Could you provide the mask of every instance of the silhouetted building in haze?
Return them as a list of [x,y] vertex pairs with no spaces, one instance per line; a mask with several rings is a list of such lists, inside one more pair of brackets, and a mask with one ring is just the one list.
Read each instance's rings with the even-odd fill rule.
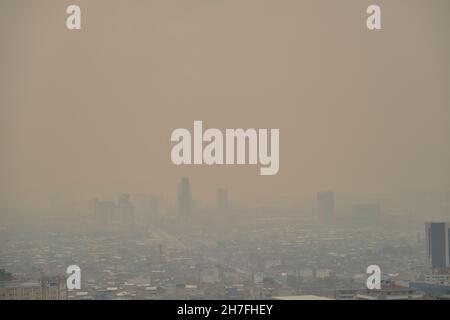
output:
[[217,191],[217,212],[220,213],[226,213],[228,210],[229,205],[228,202],[228,190],[223,188],[219,188]]
[[334,192],[325,191],[323,192],[319,192],[317,195],[317,202],[319,219],[323,221],[329,221],[333,219],[334,217],[335,208],[334,199]]
[[118,213],[119,218],[122,225],[129,226],[134,225],[134,209],[133,205],[130,200],[130,195],[128,194],[122,193],[118,195],[118,203],[117,207]]
[[192,211],[193,203],[192,199],[191,186],[188,177],[182,177],[182,178],[179,185],[178,194],[178,204],[179,214],[182,216],[187,216],[191,215]]
[[372,224],[380,222],[381,215],[381,211],[380,206],[378,203],[364,203],[362,204],[357,204],[352,207],[352,212],[353,220],[358,223],[367,224]]
[[94,198],[91,203],[91,208],[94,219],[97,223],[105,224],[109,223],[115,219],[116,215],[116,206],[113,201],[109,201],[99,200],[98,198]]
[[135,215],[135,219],[148,224],[158,216],[160,212],[160,198],[156,196],[152,195],[142,194],[132,194],[132,201],[134,208]]

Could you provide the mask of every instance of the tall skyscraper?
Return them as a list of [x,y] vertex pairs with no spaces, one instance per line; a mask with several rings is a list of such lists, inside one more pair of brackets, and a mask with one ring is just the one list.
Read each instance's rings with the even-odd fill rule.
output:
[[228,190],[223,188],[219,188],[217,191],[217,212],[220,213],[224,213],[228,211]]
[[178,194],[178,198],[179,214],[183,216],[189,216],[192,212],[192,208],[193,206],[192,201],[191,186],[188,177],[182,177],[182,178],[179,185]]
[[334,193],[329,191],[325,191],[323,192],[319,192],[317,195],[317,199],[318,211],[319,219],[326,221],[332,220],[334,217],[335,206],[334,203]]
[[134,209],[133,205],[130,200],[130,195],[128,194],[122,193],[118,195],[118,200],[117,209],[119,218],[122,225],[124,225],[129,226],[134,225]]
[[442,271],[450,269],[450,223],[440,222],[430,222],[426,224],[426,228],[427,250],[428,254],[429,262],[433,271]]

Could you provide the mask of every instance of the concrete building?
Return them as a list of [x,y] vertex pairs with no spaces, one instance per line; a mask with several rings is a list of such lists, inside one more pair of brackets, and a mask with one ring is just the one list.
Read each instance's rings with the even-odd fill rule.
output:
[[450,269],[450,223],[440,222],[427,222],[425,228],[427,244],[428,261],[434,273],[438,273]]
[[68,291],[66,285],[66,277],[54,276],[56,277],[43,277],[38,281],[24,281],[15,280],[4,282],[0,282],[0,300],[66,300],[68,296]]

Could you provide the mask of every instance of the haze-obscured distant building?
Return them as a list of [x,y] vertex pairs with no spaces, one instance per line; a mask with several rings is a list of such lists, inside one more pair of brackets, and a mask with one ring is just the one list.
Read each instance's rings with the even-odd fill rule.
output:
[[360,223],[368,224],[379,223],[381,218],[381,213],[380,204],[376,203],[365,203],[361,204],[357,204],[352,207],[352,216],[354,221]]
[[223,188],[219,188],[217,191],[217,212],[220,213],[226,213],[228,210],[229,205],[228,200],[228,190]]
[[92,214],[94,219],[97,223],[106,224],[110,222],[115,219],[116,215],[116,206],[113,201],[109,201],[99,200],[98,198],[94,198],[91,202],[91,208]]
[[323,221],[329,221],[333,219],[334,219],[335,208],[334,197],[334,193],[329,191],[325,191],[323,192],[319,192],[317,195],[317,202],[319,219]]
[[126,226],[130,226],[134,225],[134,207],[130,199],[130,195],[125,193],[122,193],[118,195],[118,201],[117,208],[119,219],[122,225]]
[[385,226],[391,228],[399,228],[408,229],[412,228],[413,218],[410,210],[398,208],[390,208],[384,210],[382,219]]
[[179,185],[178,194],[178,204],[179,214],[182,216],[187,216],[191,215],[193,206],[191,187],[188,177],[182,177],[182,178]]

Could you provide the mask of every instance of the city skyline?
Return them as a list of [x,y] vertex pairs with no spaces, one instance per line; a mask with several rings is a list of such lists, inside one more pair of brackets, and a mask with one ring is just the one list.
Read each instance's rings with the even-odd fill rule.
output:
[[174,300],[178,310],[163,307],[165,313],[189,318],[192,305],[199,304],[197,316],[225,315],[210,302],[217,299],[229,315],[241,304],[245,316],[279,312],[278,300],[450,300],[450,36],[450,0],[341,0],[151,0],[60,0],[0,0],[0,300]]

